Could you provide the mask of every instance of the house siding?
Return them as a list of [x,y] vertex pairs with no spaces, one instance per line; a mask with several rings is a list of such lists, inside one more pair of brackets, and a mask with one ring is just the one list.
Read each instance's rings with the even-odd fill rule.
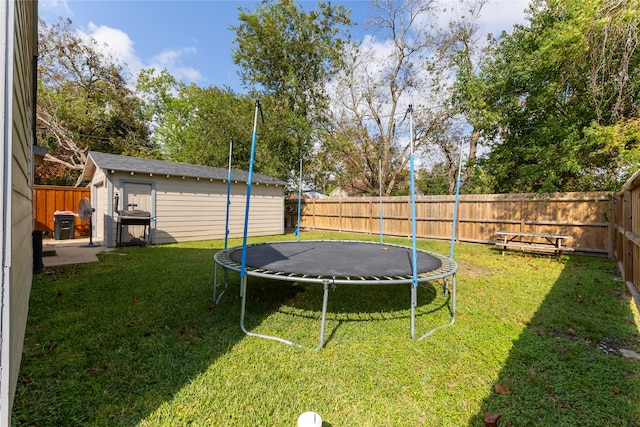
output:
[[0,36],[0,45],[6,47],[0,63],[0,83],[11,92],[4,94],[5,103],[0,107],[2,119],[2,154],[3,174],[2,183],[4,202],[2,222],[4,231],[2,238],[2,318],[1,329],[2,343],[0,363],[2,374],[0,378],[0,425],[10,425],[11,413],[17,382],[23,346],[32,280],[33,262],[32,252],[33,208],[33,114],[35,107],[32,97],[33,81],[33,58],[36,53],[37,1],[21,1],[3,0],[0,4],[0,18],[2,25]]

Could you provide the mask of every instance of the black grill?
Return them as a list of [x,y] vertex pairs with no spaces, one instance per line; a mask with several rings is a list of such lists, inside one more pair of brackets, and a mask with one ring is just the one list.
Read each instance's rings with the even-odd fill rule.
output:
[[[117,246],[143,246],[147,244],[147,236],[150,236],[151,212],[140,210],[124,210],[119,212],[118,221],[117,240],[116,242]],[[123,242],[122,238],[123,228],[126,226],[144,226],[143,239],[135,238],[127,242]]]

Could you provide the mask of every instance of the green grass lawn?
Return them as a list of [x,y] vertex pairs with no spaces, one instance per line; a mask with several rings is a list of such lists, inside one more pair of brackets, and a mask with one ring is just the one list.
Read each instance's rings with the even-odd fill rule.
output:
[[[213,256],[223,241],[199,242],[124,249],[99,256],[101,262],[48,270],[34,278],[22,365],[13,412],[13,424],[22,426],[127,425],[154,426],[295,426],[297,417],[304,411],[318,411],[326,426],[484,426],[484,413],[500,414],[499,426],[640,426],[640,360],[623,358],[615,349],[623,348],[640,352],[639,314],[627,299],[613,261],[594,257],[565,256],[561,259],[511,252],[504,255],[490,246],[457,244],[455,257],[459,263],[456,323],[417,343],[410,338],[409,285],[375,286],[340,286],[330,294],[325,348],[317,352],[244,335],[239,326],[239,277],[232,273],[230,287],[218,305],[212,308]],[[300,285],[249,278],[246,325],[253,332],[281,335],[312,348],[317,346],[322,290],[320,285]],[[416,331],[418,335],[450,319],[450,305],[439,282],[420,290]],[[375,236],[316,232],[303,234],[303,239],[379,239]],[[448,255],[447,242],[418,241],[419,247]],[[388,243],[410,244],[408,240],[387,238]],[[289,235],[252,241],[295,238]]]

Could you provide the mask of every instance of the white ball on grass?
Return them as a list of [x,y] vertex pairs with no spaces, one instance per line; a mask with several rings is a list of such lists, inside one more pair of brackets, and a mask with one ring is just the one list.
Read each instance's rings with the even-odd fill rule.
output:
[[319,414],[309,411],[301,414],[297,421],[297,427],[322,427],[322,420]]

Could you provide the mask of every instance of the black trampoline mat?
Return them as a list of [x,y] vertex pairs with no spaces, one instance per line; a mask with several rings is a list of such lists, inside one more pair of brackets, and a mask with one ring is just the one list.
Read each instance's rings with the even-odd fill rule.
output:
[[[367,277],[408,276],[412,275],[412,248],[368,242],[346,241],[296,241],[294,242],[274,242],[247,246],[246,259],[246,267],[257,269],[264,269],[277,272],[314,276],[352,277]],[[417,255],[417,274],[427,273],[441,267],[442,261],[436,257],[418,250]],[[242,248],[238,248],[230,254],[231,259],[240,265],[242,254]]]

